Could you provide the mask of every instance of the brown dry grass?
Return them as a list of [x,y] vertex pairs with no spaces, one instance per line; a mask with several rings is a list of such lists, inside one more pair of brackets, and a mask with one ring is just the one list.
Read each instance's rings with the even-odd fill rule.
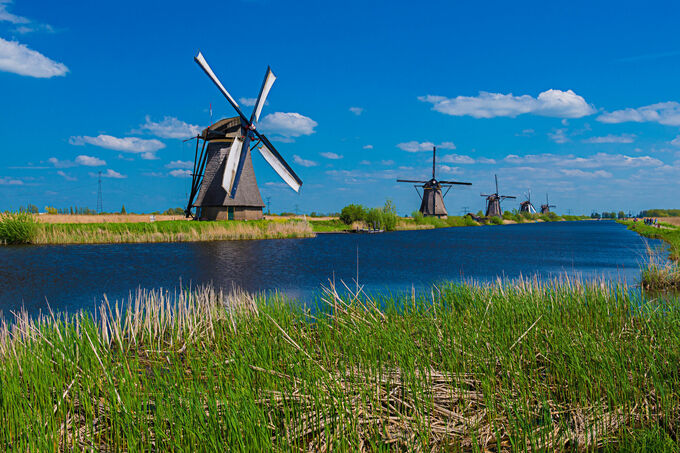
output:
[[680,217],[659,217],[655,219],[657,219],[659,223],[660,222],[668,223],[676,226],[680,226]]
[[[41,223],[131,223],[150,222],[150,215],[146,214],[115,214],[93,215],[79,215],[57,214],[43,214],[35,216]],[[154,215],[156,221],[179,220],[185,220],[185,216],[165,215]]]

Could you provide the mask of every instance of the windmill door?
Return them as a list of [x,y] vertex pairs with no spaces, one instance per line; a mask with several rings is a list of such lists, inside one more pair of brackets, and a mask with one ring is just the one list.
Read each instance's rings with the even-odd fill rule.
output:
[[233,206],[229,206],[228,209],[228,220],[234,220],[234,208]]

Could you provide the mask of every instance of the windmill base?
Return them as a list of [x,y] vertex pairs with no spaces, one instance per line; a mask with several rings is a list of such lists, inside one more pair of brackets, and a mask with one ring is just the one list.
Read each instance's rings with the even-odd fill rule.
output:
[[263,212],[261,207],[237,206],[221,206],[219,207],[200,207],[200,212],[196,213],[199,220],[206,220],[210,221],[215,220],[260,220],[264,218]]

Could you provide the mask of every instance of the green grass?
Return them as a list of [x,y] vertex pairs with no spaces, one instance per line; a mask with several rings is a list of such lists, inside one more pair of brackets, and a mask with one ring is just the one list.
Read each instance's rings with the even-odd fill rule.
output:
[[662,228],[658,228],[654,226],[645,225],[643,221],[634,222],[630,221],[619,220],[618,222],[627,225],[628,229],[636,232],[641,235],[649,238],[660,239],[669,244],[670,250],[670,255],[671,259],[676,260],[680,259],[680,227],[665,223],[661,223]]
[[519,281],[485,285],[442,285],[426,297],[384,297],[373,301],[360,294],[340,298],[331,286],[318,310],[309,311],[276,296],[254,298],[244,293],[223,294],[206,287],[177,294],[139,292],[123,310],[119,304],[103,304],[95,319],[89,315],[43,317],[35,321],[21,314],[11,324],[0,324],[0,450],[25,451],[84,450],[149,451],[295,451],[302,450],[421,451],[632,450],[677,451],[680,410],[680,314],[676,300],[642,300],[626,287],[565,280],[553,282]]
[[39,230],[39,226],[34,217],[28,213],[18,213],[6,212],[0,214],[0,244],[28,244],[34,242]]
[[342,232],[350,230],[350,226],[338,219],[324,220],[314,220],[312,217],[309,222],[314,232]]

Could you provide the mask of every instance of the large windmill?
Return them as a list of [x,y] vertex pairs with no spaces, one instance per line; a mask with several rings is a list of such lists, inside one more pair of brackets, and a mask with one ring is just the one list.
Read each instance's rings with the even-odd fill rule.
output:
[[[415,183],[414,186],[421,199],[421,205],[419,211],[425,216],[435,216],[441,218],[446,218],[448,214],[445,207],[443,199],[446,195],[453,185],[470,185],[472,183],[451,181],[438,181],[435,176],[436,168],[436,145],[433,149],[432,178],[428,181],[414,180],[407,180],[397,179],[397,182]],[[424,190],[422,196],[418,190],[418,186]],[[442,188],[446,188],[446,192],[442,193]]]
[[[247,118],[240,109],[238,104],[221,83],[208,64],[200,51],[194,60],[211,79],[235,110],[238,116],[222,119],[203,130],[197,141],[190,196],[185,211],[186,215],[203,220],[242,220],[259,219],[263,217],[262,210],[264,206],[257,184],[252,163],[251,151],[257,148],[262,156],[283,180],[297,193],[303,183],[264,135],[257,131],[256,126],[268,94],[276,78],[268,66],[267,71],[251,116]],[[199,154],[199,144],[201,140],[203,144]],[[196,212],[192,215],[192,208],[196,208]]]
[[486,197],[486,210],[485,217],[502,217],[501,201],[507,199],[515,199],[515,196],[499,195],[498,182],[497,175],[494,175],[495,177],[496,192],[492,194],[481,194],[481,196]]
[[530,188],[526,194],[528,198],[524,201],[520,203],[520,212],[523,213],[528,213],[533,214],[537,213],[535,208],[531,202],[531,195]]
[[548,198],[548,194],[546,192],[546,204],[542,204],[541,207],[541,214],[548,214],[550,211],[551,206],[553,208],[557,206],[553,205],[550,205]]

